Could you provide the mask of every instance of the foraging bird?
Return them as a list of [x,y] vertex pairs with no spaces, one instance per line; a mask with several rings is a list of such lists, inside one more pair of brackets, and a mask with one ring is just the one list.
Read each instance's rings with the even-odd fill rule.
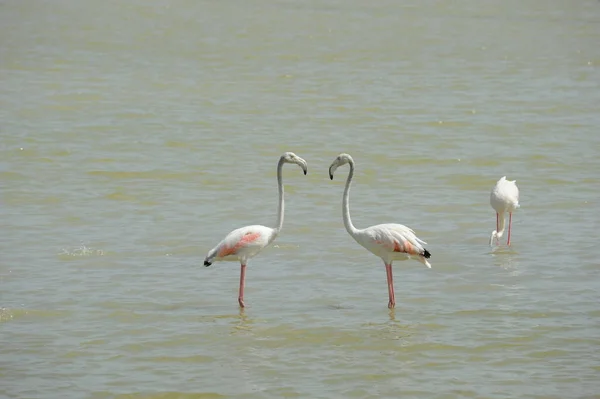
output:
[[497,220],[496,230],[493,231],[490,238],[490,246],[494,238],[496,238],[498,244],[499,240],[503,235],[505,227],[505,213],[509,212],[509,221],[507,241],[507,245],[510,245],[511,231],[512,212],[520,207],[519,202],[519,190],[516,184],[516,180],[512,181],[506,180],[506,175],[505,177],[500,178],[492,190],[490,196],[490,203],[496,212]]
[[302,158],[291,152],[286,152],[280,158],[277,167],[277,177],[279,197],[279,201],[277,219],[277,227],[273,228],[260,225],[252,225],[236,229],[229,233],[219,244],[209,251],[204,261],[204,266],[209,266],[215,261],[240,261],[241,267],[238,302],[240,307],[245,307],[244,300],[245,274],[247,261],[256,255],[266,247],[272,243],[281,231],[283,225],[284,215],[284,190],[282,180],[282,168],[285,163],[293,163],[299,165],[306,176],[307,172],[307,162]]
[[397,260],[406,260],[413,257],[431,269],[431,264],[427,261],[431,256],[430,252],[422,246],[427,243],[416,237],[412,229],[400,224],[381,224],[362,229],[355,228],[351,220],[349,210],[349,191],[354,172],[354,161],[349,154],[341,153],[333,162],[329,168],[329,176],[333,181],[333,174],[339,166],[349,164],[350,170],[347,179],[343,199],[343,219],[346,230],[359,244],[383,260],[386,269],[389,299],[388,308],[395,308],[395,299],[392,270],[392,261]]

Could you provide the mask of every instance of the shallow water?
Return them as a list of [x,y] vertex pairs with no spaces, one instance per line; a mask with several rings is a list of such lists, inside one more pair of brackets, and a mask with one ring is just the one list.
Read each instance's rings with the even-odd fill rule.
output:
[[[444,2],[230,2],[188,1],[62,2],[3,2],[0,17],[1,216],[0,315],[2,395],[13,398],[270,398],[293,397],[330,398],[404,397],[409,398],[598,398],[600,362],[599,262],[595,236],[599,227],[600,11],[599,2],[489,1],[469,5]],[[332,183],[326,174],[330,162],[342,151],[352,154],[358,166],[350,199],[353,221],[358,228],[385,222],[405,223],[430,245],[432,270],[412,261],[394,264],[397,309],[388,311],[384,264],[355,243],[342,228],[341,199],[347,167],[340,167]],[[273,246],[249,263],[245,312],[237,310],[239,267],[235,262],[201,266],[205,253],[232,229],[252,223],[274,225],[277,200],[275,168],[280,153],[292,150],[310,163],[307,177],[294,164],[285,167],[286,211],[284,230]],[[505,175],[521,187],[521,207],[513,216],[513,246],[488,247],[495,220],[488,194],[497,179]]]

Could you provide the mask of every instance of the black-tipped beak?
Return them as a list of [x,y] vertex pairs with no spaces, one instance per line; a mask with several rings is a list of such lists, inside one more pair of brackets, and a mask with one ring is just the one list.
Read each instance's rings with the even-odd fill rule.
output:
[[212,263],[208,261],[205,260],[204,262],[204,266],[207,267],[211,265]]
[[333,174],[331,173],[329,173],[330,180],[333,180]]
[[302,170],[304,171],[304,175],[307,175],[307,169]]

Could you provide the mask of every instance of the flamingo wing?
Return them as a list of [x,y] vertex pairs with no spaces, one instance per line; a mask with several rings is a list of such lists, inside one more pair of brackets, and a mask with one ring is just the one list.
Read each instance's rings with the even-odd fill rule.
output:
[[512,201],[514,207],[517,208],[519,207],[519,192],[518,188],[516,184],[516,180],[515,181],[511,181],[507,182],[510,183],[507,187],[507,191]]
[[400,224],[394,224],[390,223],[373,226],[363,230],[362,234],[366,239],[367,248],[380,256],[384,253],[394,253],[412,255],[423,255],[427,252],[423,246],[426,242],[418,238],[410,228]]
[[237,232],[230,237],[227,237],[220,246],[217,252],[217,257],[222,258],[233,255],[236,255],[243,250],[251,246],[257,242],[261,237],[261,232],[254,231],[250,230],[245,231]]
[[423,254],[424,250],[423,244],[427,244],[421,240],[414,234],[413,230],[403,225],[397,224],[384,224],[371,227],[371,234],[375,243],[382,249],[389,252],[404,253],[411,255],[419,255]]
[[204,263],[206,267],[212,264],[213,259],[222,260],[241,260],[250,258],[258,253],[273,241],[274,237],[273,229],[259,225],[248,226],[237,229],[231,232],[215,247],[208,254]]

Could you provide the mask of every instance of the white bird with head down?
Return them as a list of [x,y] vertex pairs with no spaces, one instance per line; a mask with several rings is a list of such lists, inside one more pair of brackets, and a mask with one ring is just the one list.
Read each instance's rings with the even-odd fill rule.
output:
[[349,164],[350,170],[347,179],[343,199],[343,219],[346,230],[359,244],[383,260],[386,268],[389,299],[388,305],[390,309],[395,307],[395,297],[392,270],[392,261],[397,260],[406,260],[413,257],[431,269],[431,264],[427,261],[431,256],[430,252],[422,246],[427,243],[416,237],[413,230],[401,224],[381,224],[362,229],[355,228],[351,220],[349,210],[349,191],[354,172],[354,161],[350,155],[341,153],[333,162],[329,168],[329,176],[333,180],[333,174],[339,166]]
[[256,255],[266,247],[272,243],[281,231],[284,219],[284,190],[282,180],[282,168],[285,163],[293,163],[299,165],[302,169],[305,175],[307,174],[307,163],[305,160],[291,152],[286,152],[280,158],[277,167],[277,177],[279,196],[279,200],[277,220],[277,227],[273,228],[260,225],[255,225],[243,227],[230,232],[218,245],[209,251],[204,261],[204,266],[209,266],[215,261],[239,261],[241,265],[239,291],[238,302],[240,307],[245,307],[244,300],[245,274],[247,261]]
[[496,230],[493,231],[490,238],[490,245],[492,245],[493,240],[495,237],[498,243],[504,232],[505,226],[505,213],[509,212],[509,221],[507,241],[507,245],[510,245],[511,233],[512,212],[520,207],[519,200],[519,190],[516,184],[516,180],[512,181],[506,180],[506,176],[500,178],[492,190],[490,196],[490,203],[496,212],[497,220]]

